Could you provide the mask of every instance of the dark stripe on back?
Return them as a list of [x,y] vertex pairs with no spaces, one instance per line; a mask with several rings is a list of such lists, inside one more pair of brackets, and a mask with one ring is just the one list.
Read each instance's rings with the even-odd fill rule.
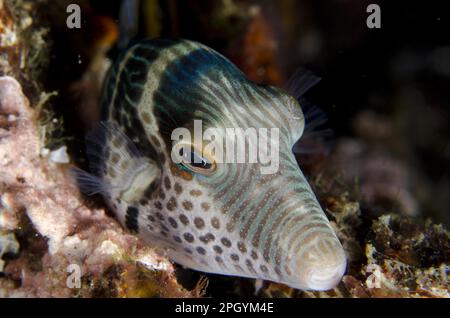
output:
[[126,227],[131,231],[136,232],[138,232],[138,219],[139,211],[136,207],[132,206],[128,206],[126,213],[125,220]]
[[[169,47],[178,43],[176,40],[159,39],[155,40],[145,40],[129,49],[134,53],[125,61],[124,59],[127,55],[128,51],[123,53],[121,57],[115,64],[110,74],[103,98],[102,111],[103,120],[115,120],[122,127],[123,131],[136,145],[143,155],[149,157],[158,162],[157,152],[148,140],[144,127],[139,119],[137,106],[141,100],[147,78],[148,71],[151,64],[157,60],[162,49]],[[114,100],[112,100],[115,87],[117,90]],[[119,68],[125,63],[121,72]],[[116,87],[116,80],[118,82]]]
[[[192,122],[194,113],[197,109],[202,108],[198,101],[198,96],[202,96],[206,93],[200,83],[204,82],[202,75],[214,83],[220,85],[225,73],[230,73],[234,75],[236,80],[246,80],[235,66],[223,58],[217,58],[218,53],[200,47],[186,55],[181,56],[168,65],[166,71],[161,77],[159,86],[154,95],[154,113],[159,124],[165,126],[164,130],[169,132],[178,127],[182,127],[187,124]],[[217,97],[219,104],[225,100],[226,89],[220,91],[211,87],[207,87],[212,90]],[[197,119],[203,120],[203,125],[206,127],[212,118],[200,118],[200,115]],[[170,136],[166,136],[166,143],[170,143]],[[217,105],[211,105],[212,108]]]

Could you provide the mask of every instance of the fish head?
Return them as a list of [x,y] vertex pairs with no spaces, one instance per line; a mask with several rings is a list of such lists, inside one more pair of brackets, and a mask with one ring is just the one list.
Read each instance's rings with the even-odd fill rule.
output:
[[176,248],[172,250],[172,258],[193,268],[208,272],[265,279],[284,283],[295,288],[317,290],[325,290],[335,287],[343,276],[346,266],[346,258],[342,247],[328,220],[298,165],[292,150],[294,144],[301,136],[306,123],[298,101],[278,88],[260,86],[246,82],[244,90],[254,97],[245,99],[246,104],[236,97],[222,107],[194,111],[191,118],[185,117],[182,125],[176,127],[164,138],[167,142],[167,167],[163,169],[164,179],[161,185],[169,204],[169,211],[164,212],[178,222],[174,239],[184,249]]

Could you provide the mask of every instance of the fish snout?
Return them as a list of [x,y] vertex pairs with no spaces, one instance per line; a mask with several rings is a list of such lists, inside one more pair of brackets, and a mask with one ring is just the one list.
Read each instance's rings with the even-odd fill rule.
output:
[[331,241],[328,239],[323,239],[320,241],[313,247],[299,254],[294,260],[295,275],[298,280],[297,284],[304,289],[322,291],[329,290],[337,286],[341,280],[346,270],[347,262],[344,250],[337,238]]

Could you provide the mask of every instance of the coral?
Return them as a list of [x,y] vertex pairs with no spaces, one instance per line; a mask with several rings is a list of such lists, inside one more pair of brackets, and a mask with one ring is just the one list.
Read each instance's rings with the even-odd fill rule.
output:
[[39,80],[42,71],[48,63],[50,54],[49,49],[48,29],[40,24],[38,26],[35,21],[38,14],[39,6],[47,2],[44,0],[35,1],[23,0],[11,1],[9,0],[0,0],[0,75],[9,75],[14,76],[19,79],[28,93],[38,98],[37,93],[42,90],[43,85]]
[[[450,265],[450,234],[440,225],[434,225],[429,222],[422,224],[407,218],[401,218],[397,215],[384,215],[373,222],[372,229],[373,239],[366,246],[367,265],[362,268],[363,273],[373,273],[366,281],[366,288],[368,295],[380,297],[392,296],[403,297],[418,297],[422,296],[433,297],[450,297],[449,285]],[[378,288],[370,288],[370,287],[378,282]]]
[[[88,208],[63,165],[59,165],[40,156],[42,146],[34,118],[34,114],[17,81],[10,77],[1,77],[0,82],[0,193],[1,197],[0,230],[6,234],[1,236],[2,252],[17,252],[17,247],[14,243],[13,234],[21,245],[17,257],[7,257],[4,269],[4,278],[0,279],[0,296],[57,297],[76,296],[80,297],[97,296],[175,296],[179,297],[192,295],[176,283],[172,264],[152,248],[143,244],[134,236],[123,231],[119,225],[101,209]],[[80,287],[71,288],[70,281],[78,265],[80,272]],[[4,243],[8,237],[8,248]]]

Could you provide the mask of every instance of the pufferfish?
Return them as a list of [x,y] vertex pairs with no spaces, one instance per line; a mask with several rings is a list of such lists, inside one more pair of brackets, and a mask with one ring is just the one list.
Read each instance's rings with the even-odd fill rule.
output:
[[[282,283],[294,288],[310,290],[329,290],[339,283],[346,269],[346,257],[341,244],[297,163],[292,150],[293,145],[302,135],[305,125],[304,117],[298,101],[281,88],[258,85],[252,82],[229,60],[214,50],[194,41],[166,39],[153,39],[142,41],[130,47],[113,66],[105,83],[102,105],[102,121],[86,138],[91,174],[81,173],[78,179],[81,188],[88,194],[101,193],[121,224],[150,244],[161,248],[171,260],[183,266],[199,271],[267,280]],[[213,154],[205,153],[193,145],[185,151],[198,160],[172,161],[173,141],[170,134],[177,128],[184,127],[191,129],[193,120],[201,120],[204,127],[279,128],[279,169],[271,174],[261,174],[260,163],[217,163]]]

